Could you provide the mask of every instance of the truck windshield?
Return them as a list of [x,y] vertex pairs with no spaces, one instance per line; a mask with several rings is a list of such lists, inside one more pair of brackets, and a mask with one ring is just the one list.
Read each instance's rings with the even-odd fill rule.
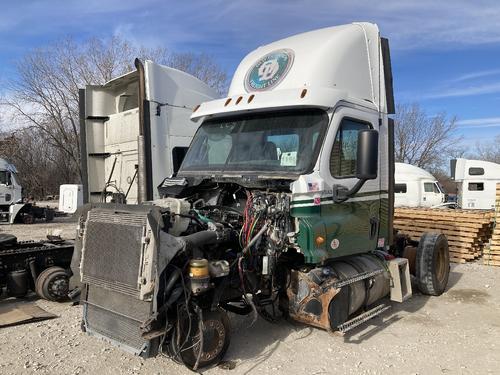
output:
[[215,172],[271,172],[302,173],[309,169],[317,156],[323,134],[326,130],[328,122],[328,115],[321,109],[302,109],[290,111],[259,114],[248,114],[234,118],[211,120],[204,122],[196,133],[179,172],[200,171]]

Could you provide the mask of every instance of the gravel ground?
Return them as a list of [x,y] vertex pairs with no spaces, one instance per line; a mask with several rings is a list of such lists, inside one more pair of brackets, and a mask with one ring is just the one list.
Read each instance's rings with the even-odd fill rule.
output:
[[[245,374],[249,373],[324,374],[479,374],[498,373],[500,366],[500,287],[500,269],[476,264],[452,265],[448,291],[439,297],[428,297],[417,294],[404,304],[393,304],[392,309],[342,337],[318,329],[284,321],[272,325],[260,319],[250,328],[251,318],[231,315],[233,332],[231,345],[225,359],[237,366],[232,370],[214,368],[205,373]],[[96,338],[87,336],[80,331],[81,307],[38,300],[39,306],[58,315],[58,319],[0,329],[0,374],[189,374],[188,370],[163,357],[144,360],[124,352]],[[43,238],[48,228],[61,227],[67,238],[72,238],[76,224],[60,217],[55,223],[24,226],[0,226],[1,231],[14,233],[21,239]]]

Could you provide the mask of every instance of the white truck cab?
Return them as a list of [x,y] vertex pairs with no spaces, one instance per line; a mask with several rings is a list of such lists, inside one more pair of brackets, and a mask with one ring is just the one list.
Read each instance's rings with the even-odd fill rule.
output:
[[125,202],[134,204],[158,198],[157,187],[165,177],[169,176],[178,169],[197,127],[189,118],[194,107],[202,102],[216,97],[217,93],[205,83],[187,73],[146,60],[135,59],[136,70],[116,78],[102,85],[88,86],[80,91],[80,119],[82,146],[83,190],[83,202]]
[[22,188],[17,179],[17,170],[15,166],[4,159],[0,159],[0,211],[8,211],[8,206],[12,204],[17,202],[22,199]]
[[405,163],[395,163],[395,188],[394,186],[395,207],[431,207],[439,205],[445,202],[445,195],[436,178],[430,173],[421,168]]
[[500,182],[500,165],[492,162],[459,158],[451,160],[451,176],[457,183],[458,204],[461,208],[468,209],[491,209],[495,208],[496,184]]

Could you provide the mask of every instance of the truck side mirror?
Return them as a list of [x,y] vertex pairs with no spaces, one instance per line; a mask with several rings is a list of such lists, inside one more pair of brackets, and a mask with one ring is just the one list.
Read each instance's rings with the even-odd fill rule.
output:
[[378,131],[371,129],[367,129],[359,132],[358,135],[357,154],[356,173],[356,177],[361,180],[369,180],[377,178],[378,164]]

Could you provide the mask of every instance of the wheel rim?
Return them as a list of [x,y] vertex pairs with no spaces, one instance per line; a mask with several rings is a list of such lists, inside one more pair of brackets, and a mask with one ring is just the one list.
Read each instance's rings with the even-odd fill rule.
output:
[[437,253],[436,270],[436,277],[439,283],[443,283],[445,279],[446,275],[446,268],[447,268],[445,252],[445,246],[441,246],[438,251]]
[[56,299],[60,299],[66,297],[67,293],[68,293],[69,287],[68,279],[66,275],[58,275],[50,280],[47,286],[47,293],[49,297]]
[[[216,364],[223,356],[229,344],[230,331],[225,313],[215,313],[210,312],[203,316],[202,330],[203,334],[203,346],[200,354],[200,333],[197,328],[196,332],[192,332],[189,338],[185,337],[188,333],[188,323],[187,314],[182,316],[181,320],[175,329],[171,338],[170,354],[176,360],[192,369],[195,365],[199,356],[198,368],[202,368]],[[198,319],[194,317],[192,324],[196,327],[198,326]]]
[[[222,322],[218,320],[209,320],[204,322],[203,333],[203,350],[199,359],[203,362],[209,362],[213,360],[220,354],[223,349],[226,338],[225,328]],[[194,351],[196,354],[199,350],[199,343],[194,347]]]

